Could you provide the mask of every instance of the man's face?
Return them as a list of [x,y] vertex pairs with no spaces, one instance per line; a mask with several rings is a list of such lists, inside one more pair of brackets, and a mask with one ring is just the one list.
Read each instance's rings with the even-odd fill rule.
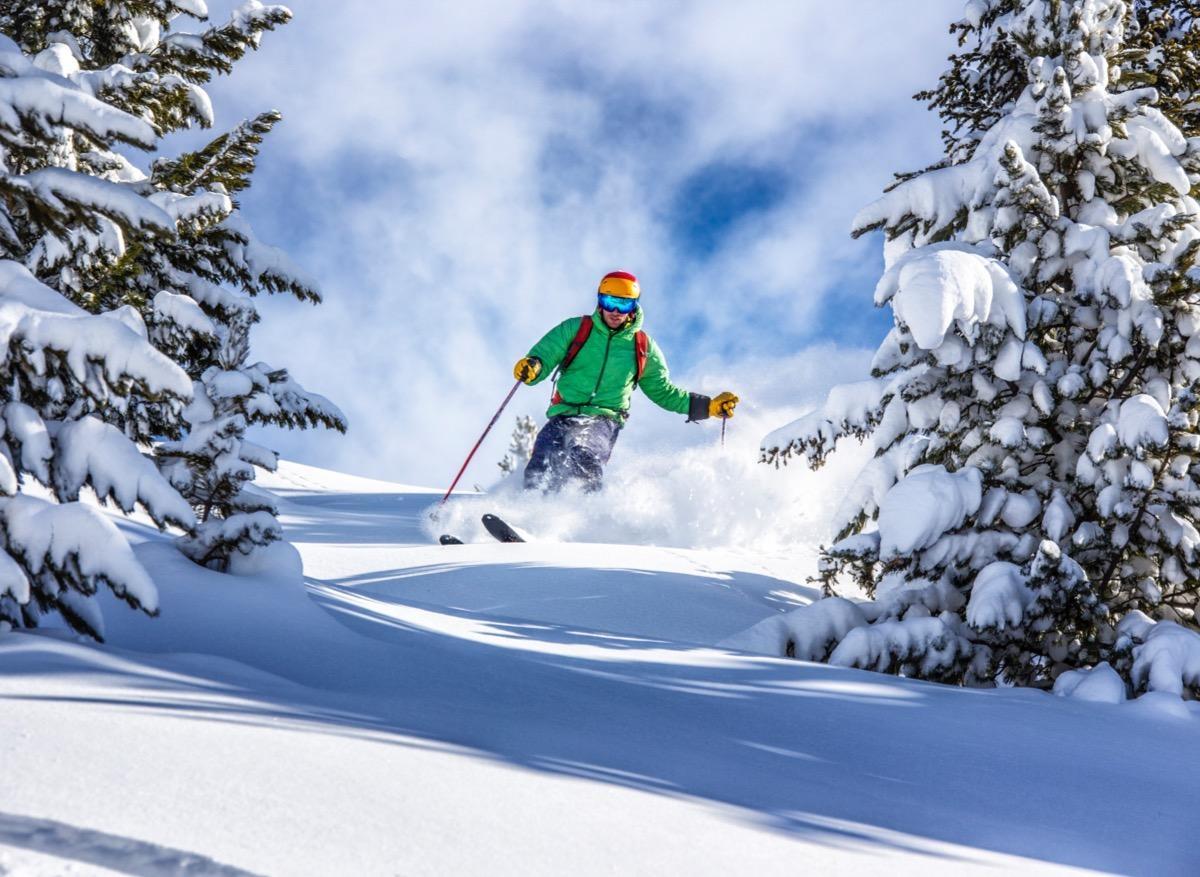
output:
[[601,310],[602,317],[607,326],[611,329],[616,329],[622,326],[633,314],[622,314],[615,311]]

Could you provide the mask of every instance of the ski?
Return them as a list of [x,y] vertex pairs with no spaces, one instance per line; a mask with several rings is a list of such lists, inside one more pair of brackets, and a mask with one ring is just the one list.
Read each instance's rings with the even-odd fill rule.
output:
[[448,534],[444,534],[439,537],[439,541],[441,545],[460,545],[464,544],[461,540],[454,536]]
[[497,516],[490,514],[484,514],[481,521],[488,533],[501,542],[510,543],[525,542],[525,540],[509,525]]

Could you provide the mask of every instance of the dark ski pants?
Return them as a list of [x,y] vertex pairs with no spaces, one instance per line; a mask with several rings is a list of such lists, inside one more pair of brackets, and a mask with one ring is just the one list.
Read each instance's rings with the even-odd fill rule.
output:
[[537,436],[531,457],[524,471],[524,484],[526,489],[540,489],[547,492],[556,492],[570,481],[578,481],[586,491],[595,491],[601,487],[604,465],[608,462],[621,427],[615,420],[601,416],[573,416],[559,415],[549,419]]

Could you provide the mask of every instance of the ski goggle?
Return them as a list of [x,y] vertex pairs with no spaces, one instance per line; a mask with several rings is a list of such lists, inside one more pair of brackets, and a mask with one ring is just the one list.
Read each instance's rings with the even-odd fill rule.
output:
[[598,305],[601,310],[625,314],[629,314],[637,309],[638,305],[637,300],[605,294],[600,294],[598,297]]

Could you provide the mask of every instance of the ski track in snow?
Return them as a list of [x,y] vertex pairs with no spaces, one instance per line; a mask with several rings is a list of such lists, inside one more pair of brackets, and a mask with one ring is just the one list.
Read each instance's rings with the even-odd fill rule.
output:
[[[1062,700],[1036,692],[959,690],[857,671],[728,652],[711,644],[813,595],[807,586],[774,576],[761,558],[634,546],[548,544],[429,546],[421,528],[431,493],[355,483],[292,463],[272,485],[283,498],[283,520],[305,559],[307,588],[281,577],[234,578],[197,569],[150,530],[123,525],[144,540],[137,551],[162,591],[163,616],[148,620],[105,597],[108,645],[97,648],[55,631],[0,637],[0,764],[0,868],[13,846],[135,873],[448,873],[470,869],[512,874],[617,871],[716,873],[805,870],[901,874],[1090,869],[1131,874],[1193,874],[1190,807],[1200,770],[1193,756],[1197,717],[1169,718],[1147,710]],[[114,850],[112,859],[81,854],[88,849]],[[30,874],[68,873],[26,864]]]
[[[34,819],[0,812],[0,869],[0,873],[18,874],[33,867],[28,863],[4,865],[5,847],[30,851],[77,863],[88,863],[110,872],[144,875],[148,877],[172,877],[181,873],[198,877],[254,877],[252,872],[217,863],[207,857],[132,839],[79,828],[49,819]],[[87,873],[74,868],[70,869],[76,873]]]

